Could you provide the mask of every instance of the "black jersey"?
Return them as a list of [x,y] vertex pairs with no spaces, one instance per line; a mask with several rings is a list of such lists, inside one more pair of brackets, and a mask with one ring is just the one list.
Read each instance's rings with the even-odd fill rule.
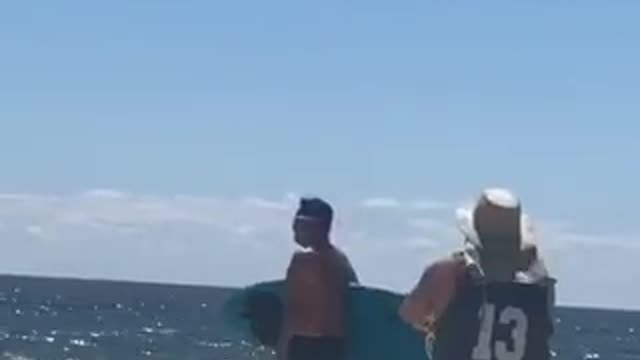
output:
[[548,298],[549,288],[544,285],[515,283],[517,282],[480,284],[473,281],[468,275],[461,279],[454,298],[438,323],[433,348],[433,360],[549,360],[549,340],[553,332],[553,324],[551,319]]

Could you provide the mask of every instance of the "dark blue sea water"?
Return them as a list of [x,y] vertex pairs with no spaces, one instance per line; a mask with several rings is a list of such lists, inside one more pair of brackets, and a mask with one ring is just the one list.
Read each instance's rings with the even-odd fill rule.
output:
[[[217,359],[221,360],[270,359],[270,354],[267,350],[254,347],[243,339],[237,337],[222,325],[218,311],[220,306],[232,290],[223,288],[165,285],[99,281],[90,281],[0,276],[0,359],[106,359],[122,360],[133,359]],[[640,331],[640,313],[632,312],[561,308],[557,312],[557,333],[552,341],[555,359],[640,359],[639,335],[636,330]]]

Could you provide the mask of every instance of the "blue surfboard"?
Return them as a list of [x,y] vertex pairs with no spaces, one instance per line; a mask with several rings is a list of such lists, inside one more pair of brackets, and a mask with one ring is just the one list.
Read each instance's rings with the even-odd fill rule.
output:
[[[398,315],[398,308],[404,296],[390,291],[363,286],[351,286],[350,291],[350,310],[347,325],[347,360],[430,360],[426,354],[424,337],[401,320]],[[223,307],[223,320],[246,340],[258,345],[274,348],[277,343],[282,323],[284,280],[277,280],[256,284],[237,291],[227,300]]]

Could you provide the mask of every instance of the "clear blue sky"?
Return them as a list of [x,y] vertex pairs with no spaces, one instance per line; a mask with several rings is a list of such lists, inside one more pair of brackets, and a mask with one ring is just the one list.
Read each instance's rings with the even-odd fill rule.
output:
[[[567,222],[582,235],[620,239],[609,247],[612,255],[622,249],[633,263],[629,250],[640,246],[636,206],[640,202],[638,160],[640,153],[640,49],[638,43],[640,3],[636,1],[334,1],[310,2],[290,1],[112,1],[105,3],[74,1],[13,1],[0,6],[0,192],[10,194],[67,194],[98,188],[169,197],[178,194],[206,197],[247,197],[281,198],[287,191],[322,193],[337,202],[352,203],[371,197],[452,201],[475,195],[484,185],[507,185],[517,190],[536,217]],[[599,251],[578,260],[555,255],[569,283],[591,273]],[[566,301],[630,306],[613,293],[593,301],[577,289],[565,288]],[[10,226],[17,209],[3,212]],[[624,269],[598,276],[621,276]],[[47,272],[46,265],[29,268]]]

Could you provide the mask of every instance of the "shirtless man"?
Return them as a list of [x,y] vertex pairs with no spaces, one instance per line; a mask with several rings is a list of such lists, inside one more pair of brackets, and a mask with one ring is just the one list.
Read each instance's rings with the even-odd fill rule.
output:
[[286,278],[287,294],[287,303],[282,336],[280,338],[279,355],[280,359],[295,360],[339,360],[345,357],[345,320],[348,303],[348,283],[357,283],[358,279],[346,255],[334,246],[330,240],[330,233],[333,217],[333,210],[327,202],[318,198],[302,198],[293,222],[294,241],[305,250],[294,254],[289,265]]
[[467,223],[461,227],[465,236],[465,249],[451,256],[437,261],[426,269],[415,288],[406,298],[400,309],[400,316],[407,322],[427,335],[432,360],[544,360],[549,358],[548,340],[553,332],[551,313],[553,306],[553,289],[555,282],[548,274],[523,221],[528,220],[522,213],[520,202],[514,194],[504,189],[489,189],[484,191],[473,210],[467,213]]

